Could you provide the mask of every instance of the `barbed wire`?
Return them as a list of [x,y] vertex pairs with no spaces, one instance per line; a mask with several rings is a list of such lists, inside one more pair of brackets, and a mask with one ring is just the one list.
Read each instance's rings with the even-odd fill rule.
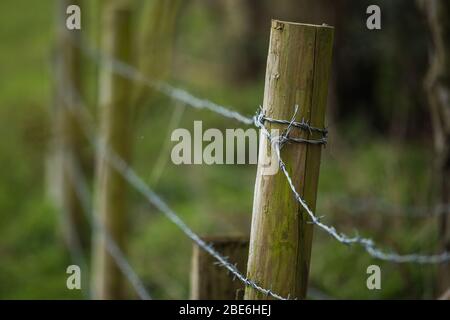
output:
[[[354,244],[359,244],[373,257],[379,259],[398,263],[415,262],[420,264],[437,263],[447,263],[450,259],[450,252],[444,252],[440,254],[432,255],[409,254],[387,253],[382,250],[377,248],[373,240],[369,238],[363,238],[359,236],[349,237],[342,233],[338,233],[335,228],[322,223],[319,219],[308,206],[297,191],[282,159],[280,151],[282,145],[290,140],[289,132],[292,127],[314,131],[319,131],[326,134],[326,129],[316,128],[304,122],[295,122],[294,117],[290,120],[279,120],[266,117],[259,108],[256,115],[250,118],[242,115],[238,112],[233,110],[228,107],[217,104],[209,100],[196,97],[185,90],[177,88],[159,80],[154,80],[145,76],[129,64],[99,53],[83,45],[81,47],[82,51],[94,58],[97,63],[104,63],[102,59],[106,61],[105,67],[109,68],[113,71],[131,80],[138,81],[147,85],[152,88],[161,92],[172,98],[180,101],[191,107],[199,109],[207,109],[225,117],[234,119],[248,125],[253,123],[256,127],[261,129],[263,134],[268,138],[274,148],[279,161],[279,164],[296,199],[308,214],[311,218],[311,222],[329,234],[339,242],[347,245]],[[264,121],[276,122],[282,124],[288,124],[288,129],[283,135],[276,137],[272,137],[264,124]]]
[[160,80],[150,79],[140,72],[134,67],[113,57],[103,54],[82,43],[72,42],[77,47],[99,65],[116,73],[130,80],[138,82],[169,97],[184,103],[189,106],[196,109],[206,109],[228,118],[236,120],[247,125],[252,125],[254,120],[250,117],[247,117],[236,111],[228,107],[220,105],[209,100],[200,98],[193,95],[187,91],[173,86]]

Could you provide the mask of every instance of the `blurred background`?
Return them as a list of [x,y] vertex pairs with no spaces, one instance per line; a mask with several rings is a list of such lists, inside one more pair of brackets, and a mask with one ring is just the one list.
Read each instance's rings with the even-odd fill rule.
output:
[[[449,205],[449,85],[448,31],[440,24],[449,13],[440,2],[319,0],[140,0],[118,1],[78,0],[82,14],[82,40],[97,49],[108,31],[101,22],[105,7],[126,4],[132,9],[133,62],[146,76],[158,78],[251,116],[262,102],[265,70],[271,19],[335,26],[332,78],[329,87],[327,123],[330,131],[329,141],[322,155],[317,211],[329,223],[350,234],[357,230],[361,235],[372,237],[383,246],[401,252],[433,253],[448,249],[449,233],[448,220],[435,205]],[[0,236],[0,299],[81,299],[88,295],[90,282],[83,277],[83,290],[66,290],[66,269],[73,261],[64,240],[64,219],[55,197],[53,151],[58,132],[54,125],[58,99],[55,93],[58,82],[54,63],[62,49],[58,30],[61,26],[61,1],[1,0],[0,5],[0,132]],[[176,166],[171,163],[170,122],[177,127],[191,129],[195,120],[204,120],[203,126],[222,129],[240,127],[239,123],[224,120],[207,111],[185,110],[181,104],[139,86],[136,90],[133,129],[132,163],[138,174],[166,200],[197,233],[207,235],[249,235],[256,165],[204,165]],[[395,264],[372,259],[360,248],[342,246],[317,229],[313,243],[310,284],[319,297],[361,299],[437,298],[448,286],[449,270],[435,265]],[[134,191],[130,190],[126,255],[152,296],[159,299],[181,299],[189,297],[189,274],[192,245],[178,229]],[[86,56],[80,60],[82,97],[93,114],[98,115],[98,65]],[[366,269],[372,263],[382,267],[382,290],[367,290]],[[83,150],[83,168],[91,186],[95,174],[94,153],[87,143]],[[366,8],[373,3],[381,7],[381,30],[368,30]],[[433,96],[434,78],[440,79],[439,89],[447,93],[446,103]]]

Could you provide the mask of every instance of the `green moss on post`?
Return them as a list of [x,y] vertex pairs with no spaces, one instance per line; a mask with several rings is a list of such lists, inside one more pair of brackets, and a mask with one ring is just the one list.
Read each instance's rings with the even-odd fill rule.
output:
[[[306,298],[313,230],[313,226],[308,223],[309,218],[294,197],[281,170],[274,175],[264,175],[263,168],[259,163],[256,180],[247,276],[263,287],[268,288],[283,296],[302,299]],[[267,116],[276,119],[291,119],[296,105],[300,106],[295,121],[305,120],[315,127],[324,127],[325,111],[327,99],[333,40],[333,27],[293,23],[274,20],[272,24],[266,75],[263,109]],[[286,144],[282,150],[282,157],[297,189],[311,209],[315,210],[321,152],[321,145],[301,144]],[[261,137],[260,159],[266,157],[262,163],[268,163],[270,152],[266,137]],[[245,294],[245,299],[267,299],[267,297],[247,286]],[[291,136],[310,139],[321,138],[312,132],[293,130]],[[268,128],[284,130],[286,126],[267,123]]]

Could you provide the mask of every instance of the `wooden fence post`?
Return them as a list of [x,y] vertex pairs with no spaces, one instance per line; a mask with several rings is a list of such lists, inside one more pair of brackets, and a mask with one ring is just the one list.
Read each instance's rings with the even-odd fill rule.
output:
[[[313,226],[309,222],[308,216],[295,199],[281,170],[274,175],[265,175],[262,164],[269,162],[267,154],[271,149],[265,137],[261,135],[260,150],[260,159],[267,158],[259,162],[256,178],[247,276],[259,285],[272,290],[282,296],[301,299],[306,297],[312,241]],[[295,121],[305,120],[315,127],[324,128],[324,121],[332,52],[333,28],[325,25],[321,26],[285,22],[273,20],[272,25],[265,83],[263,110],[268,118],[291,120],[296,105],[300,106]],[[284,146],[281,153],[283,159],[298,191],[311,209],[315,210],[321,151],[321,145],[291,143]],[[291,136],[310,139],[320,138],[316,133],[297,129],[292,129]],[[267,299],[267,297],[247,286],[245,295],[245,299]],[[267,129],[287,129],[284,125],[266,123]]]
[[53,148],[48,165],[48,174],[50,194],[57,206],[63,213],[63,229],[64,239],[70,251],[80,258],[90,245],[90,228],[84,214],[82,205],[75,188],[73,180],[73,175],[77,167],[85,167],[87,157],[83,145],[84,139],[76,113],[77,108],[81,108],[80,96],[82,95],[82,61],[80,52],[76,45],[81,37],[81,30],[68,30],[66,26],[67,8],[70,4],[81,5],[81,0],[72,1],[64,0],[57,3],[57,24],[56,29],[57,33],[55,73],[55,107],[53,111],[53,117],[55,125]]
[[[137,65],[140,72],[145,76],[164,81],[169,75],[171,71],[171,66],[178,18],[182,11],[181,8],[186,3],[181,0],[155,0],[151,1],[145,1],[141,11],[137,37],[138,41],[136,51]],[[142,83],[138,83],[133,103],[138,106],[143,104],[154,103],[155,92]]]
[[[107,148],[128,162],[130,161],[132,138],[131,120],[132,116],[131,103],[131,90],[132,86],[130,81],[115,73],[106,65],[101,67],[100,80],[100,139]],[[127,184],[123,177],[118,173],[107,159],[100,154],[97,154],[96,191],[95,203],[99,220],[107,232],[123,251],[127,222]],[[108,251],[106,246],[104,233],[97,232],[94,239],[93,262],[93,298],[98,299],[121,299],[126,298],[123,275]],[[129,64],[131,60],[131,11],[121,7],[107,7],[103,10],[105,14],[104,28],[103,51],[109,56]],[[112,62],[104,59],[103,63],[108,64]]]
[[[450,24],[447,22],[450,17],[450,3],[444,0],[434,1],[426,1],[424,0],[420,2],[426,15],[428,23],[428,27],[432,40],[433,46],[430,51],[430,66],[425,79],[425,85],[433,128],[434,152],[434,178],[437,194],[436,200],[440,202],[444,210],[438,219],[439,240],[441,250],[446,251],[450,251],[450,211],[448,208],[450,204],[450,117],[449,106],[450,84]],[[450,273],[448,264],[444,263],[438,266],[437,287],[440,293],[450,288]]]
[[[233,275],[230,275],[226,269],[216,264],[216,260],[203,250],[194,244],[193,247],[191,277],[191,299],[196,300],[236,300],[243,296],[244,285],[238,279],[233,279]],[[236,263],[238,270],[245,273],[248,255],[248,239],[241,237],[205,237],[203,240],[213,245],[215,249],[224,256],[228,257],[231,263]]]

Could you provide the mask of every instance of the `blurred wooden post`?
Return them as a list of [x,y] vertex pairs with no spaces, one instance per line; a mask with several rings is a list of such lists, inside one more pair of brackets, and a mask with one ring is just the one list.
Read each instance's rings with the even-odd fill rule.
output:
[[[306,213],[295,199],[281,170],[274,175],[265,175],[262,164],[270,162],[268,155],[270,151],[266,138],[261,135],[260,148],[260,158],[256,179],[247,276],[261,286],[272,290],[282,296],[301,299],[306,297],[312,241],[313,228]],[[305,120],[315,127],[324,128],[324,122],[333,43],[333,28],[328,26],[319,26],[278,21],[274,20],[272,24],[266,75],[263,109],[267,117],[291,120],[296,105],[300,106],[295,121]],[[315,211],[321,152],[321,145],[292,143],[284,146],[281,153],[296,188],[311,209]],[[291,136],[312,139],[321,138],[317,134],[293,128]],[[246,287],[245,299],[265,299],[269,298],[248,287]],[[285,130],[286,126],[266,123],[268,129],[276,129]]]
[[[191,274],[191,299],[196,300],[236,300],[243,295],[244,285],[237,279],[234,280],[232,275],[224,268],[216,264],[216,260],[203,250],[194,244],[193,248]],[[228,257],[231,263],[236,263],[239,270],[245,274],[248,254],[248,239],[240,237],[207,237],[202,239],[208,243],[212,243],[215,249],[224,256]]]
[[[121,76],[114,73],[108,65],[112,61],[102,60],[105,65],[101,67],[100,82],[100,138],[106,147],[126,161],[130,161],[132,139],[131,118],[131,82]],[[96,183],[96,210],[99,220],[114,241],[124,250],[125,236],[127,225],[127,195],[128,185],[122,176],[112,167],[110,162],[99,153],[97,162]],[[94,243],[93,268],[94,272],[93,283],[93,298],[98,299],[122,299],[126,297],[123,276],[107,249],[104,234],[96,232]],[[104,29],[103,50],[108,57],[112,57],[126,63],[130,63],[131,57],[131,13],[127,8],[108,7],[103,10],[105,14]]]
[[80,41],[81,30],[67,30],[66,25],[66,10],[69,5],[73,4],[81,6],[81,0],[70,1],[65,0],[58,2],[57,13],[57,35],[55,73],[55,106],[53,115],[55,123],[55,139],[52,154],[47,168],[49,181],[50,194],[55,201],[57,206],[63,213],[63,234],[70,251],[81,259],[82,252],[88,249],[90,243],[89,226],[85,218],[82,205],[75,188],[73,180],[73,175],[77,167],[83,168],[83,144],[84,138],[76,115],[77,109],[81,108],[80,96],[82,95],[82,70],[81,55],[75,44]]
[[[450,211],[448,208],[450,204],[450,104],[450,21],[450,2],[446,0],[428,1],[424,0],[420,1],[427,18],[431,38],[433,44],[429,51],[430,53],[430,66],[425,79],[425,88],[427,94],[433,128],[434,148],[434,167],[437,195],[436,200],[441,204],[444,210],[438,219],[439,241],[440,250],[445,251],[450,251]],[[443,263],[438,266],[437,288],[440,293],[446,290],[450,287],[450,269],[448,263]]]
[[[185,5],[185,1],[179,0],[155,0],[151,1],[144,1],[140,15],[141,19],[137,29],[137,63],[140,73],[153,79],[158,79],[164,81],[170,74],[173,57],[173,50],[177,26],[178,16],[182,12],[181,7]],[[144,83],[138,83],[133,103],[138,106],[143,104],[154,103],[154,91],[150,89]]]

